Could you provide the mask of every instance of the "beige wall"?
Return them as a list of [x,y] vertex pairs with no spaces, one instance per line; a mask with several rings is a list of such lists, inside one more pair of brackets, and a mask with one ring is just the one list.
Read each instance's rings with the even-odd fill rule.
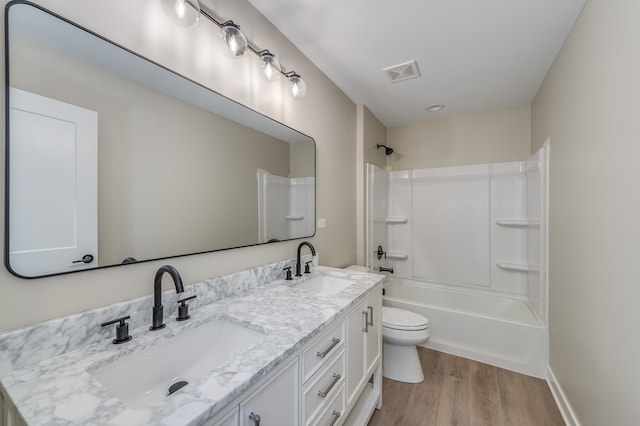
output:
[[521,106],[443,119],[434,119],[407,125],[392,127],[387,130],[387,144],[394,149],[394,153],[387,158],[387,164],[394,170],[403,170],[498,162],[517,161],[527,159],[530,153],[530,106]]
[[550,365],[582,425],[636,425],[640,423],[639,385],[640,381],[640,321],[639,317],[640,287],[637,266],[640,255],[640,166],[640,127],[638,117],[640,113],[640,24],[640,2],[627,0],[589,0],[533,102],[532,111],[532,149],[537,149],[550,137]]
[[[172,25],[157,0],[102,0],[89,2],[78,0],[63,1],[45,0],[39,4],[147,57],[314,138],[317,146],[317,216],[327,220],[327,228],[318,231],[312,241],[321,254],[321,264],[333,266],[344,266],[355,262],[356,231],[355,196],[355,138],[356,106],[245,0],[215,0],[216,13],[225,18],[233,18],[256,45],[266,47],[275,53],[283,64],[301,74],[308,86],[307,97],[298,101],[291,99],[284,82],[269,84],[261,78],[253,55],[234,60],[224,55],[215,27],[204,18],[194,29],[186,29]],[[106,305],[151,293],[153,276],[160,264],[170,263],[180,271],[185,282],[189,283],[294,256],[299,240],[269,245],[187,257],[34,280],[23,280],[10,275],[4,267],[0,273],[0,291],[4,303],[0,313],[0,330],[8,330],[41,321]]]
[[377,144],[386,144],[387,129],[365,105],[358,105],[357,129],[357,160],[356,168],[358,192],[357,195],[357,263],[364,266],[366,262],[366,255],[365,251],[366,239],[365,235],[366,229],[366,163],[374,164],[380,167],[384,167],[386,161],[384,149],[377,149]]
[[305,143],[292,143],[289,147],[288,157],[290,158],[289,171],[289,177],[307,177],[314,176],[315,170],[315,145],[312,143],[303,142]]

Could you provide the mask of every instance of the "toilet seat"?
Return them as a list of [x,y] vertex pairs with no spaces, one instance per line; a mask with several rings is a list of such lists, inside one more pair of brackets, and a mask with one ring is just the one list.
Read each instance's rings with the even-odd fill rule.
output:
[[408,331],[421,330],[427,329],[429,323],[428,319],[416,313],[401,309],[384,306],[382,308],[382,326],[391,329]]

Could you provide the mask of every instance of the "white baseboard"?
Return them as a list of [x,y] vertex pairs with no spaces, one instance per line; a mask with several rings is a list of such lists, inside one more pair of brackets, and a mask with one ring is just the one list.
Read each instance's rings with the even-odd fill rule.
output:
[[550,367],[550,365],[547,370],[547,383],[558,407],[560,411],[564,421],[567,426],[580,426],[580,423],[568,400]]

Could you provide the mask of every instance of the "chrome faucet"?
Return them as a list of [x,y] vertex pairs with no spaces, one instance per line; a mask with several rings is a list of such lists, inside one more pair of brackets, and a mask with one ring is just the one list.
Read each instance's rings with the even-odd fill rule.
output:
[[295,276],[298,277],[302,276],[301,271],[301,251],[302,247],[306,245],[310,248],[313,257],[317,254],[316,253],[315,249],[312,244],[306,241],[305,241],[301,243],[300,243],[297,250],[296,272]]
[[184,290],[182,280],[177,270],[173,267],[169,265],[161,266],[156,273],[154,281],[154,303],[152,313],[152,325],[149,330],[156,330],[164,328],[163,317],[162,292],[162,278],[164,273],[168,273],[172,278],[174,282],[176,293],[182,293]]

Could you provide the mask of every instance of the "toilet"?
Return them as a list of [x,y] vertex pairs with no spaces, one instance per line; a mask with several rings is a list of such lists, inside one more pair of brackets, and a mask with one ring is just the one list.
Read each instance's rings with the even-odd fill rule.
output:
[[[407,310],[383,306],[382,311],[383,362],[383,376],[392,380],[409,383],[421,383],[424,378],[417,351],[417,346],[426,342],[430,336],[428,319],[421,315]],[[354,265],[345,269],[349,270],[368,271],[367,267]]]
[[417,346],[427,341],[430,336],[428,319],[416,313],[401,309],[383,306],[382,311],[383,361],[383,376],[392,380],[409,383],[421,383],[424,378],[417,351]]

